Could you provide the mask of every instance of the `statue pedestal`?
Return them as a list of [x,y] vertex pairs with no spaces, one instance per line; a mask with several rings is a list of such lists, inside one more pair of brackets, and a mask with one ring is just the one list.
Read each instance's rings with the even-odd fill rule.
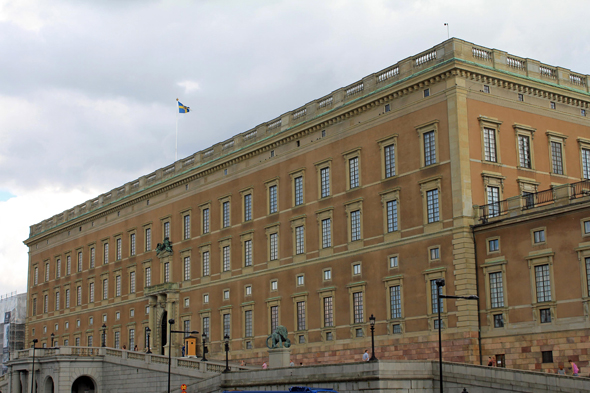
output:
[[290,348],[277,348],[275,349],[269,349],[269,368],[276,368],[289,367],[290,361],[290,355],[291,351]]

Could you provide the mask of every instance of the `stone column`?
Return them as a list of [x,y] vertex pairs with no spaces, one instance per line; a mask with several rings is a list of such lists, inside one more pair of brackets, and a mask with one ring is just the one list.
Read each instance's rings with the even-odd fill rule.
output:
[[157,296],[148,296],[149,311],[148,326],[151,331],[150,334],[150,348],[156,348],[157,333],[157,318],[156,320],[157,314]]

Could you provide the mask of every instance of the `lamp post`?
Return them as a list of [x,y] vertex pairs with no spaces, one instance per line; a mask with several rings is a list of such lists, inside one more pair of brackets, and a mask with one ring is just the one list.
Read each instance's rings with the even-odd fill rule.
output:
[[103,323],[102,328],[102,347],[106,347],[106,324]]
[[473,300],[477,300],[480,298],[475,295],[464,296],[444,295],[441,293],[442,289],[445,285],[445,279],[437,279],[435,282],[438,290],[437,297],[437,301],[438,305],[437,309],[438,319],[438,325],[439,347],[439,392],[443,393],[443,381],[442,358],[442,341],[441,337],[442,325],[440,314],[442,306],[442,299],[456,299]]
[[374,336],[375,322],[376,320],[373,314],[372,313],[369,319],[370,321],[371,336],[372,342],[372,355],[369,361],[376,361],[378,360],[375,355]]
[[54,347],[54,340],[55,334],[53,333],[51,333],[51,347]]
[[[168,353],[169,351],[168,360],[168,393],[170,393],[170,387],[171,365],[171,359],[172,343],[171,341],[172,333],[181,333],[186,334],[190,332],[183,331],[178,331],[172,330],[172,325],[176,324],[174,319],[170,319],[168,320],[169,326],[169,333],[168,344],[169,348]],[[198,335],[198,331],[193,331],[189,333],[193,334]]]
[[148,326],[146,329],[146,344],[147,350],[146,352],[147,354],[151,354],[152,353],[150,347],[150,336],[151,330]]
[[224,371],[222,372],[226,373],[230,371],[228,364],[228,360],[229,344],[229,338],[230,338],[228,334],[225,334],[224,339],[225,345],[226,363],[226,367]]
[[32,370],[31,389],[31,393],[34,393],[35,381],[35,355],[36,343],[39,341],[36,338],[32,340],[33,344],[33,353]]
[[203,352],[202,361],[207,361],[206,356],[206,352],[207,354],[208,350],[206,346],[207,336],[205,332],[202,333]]

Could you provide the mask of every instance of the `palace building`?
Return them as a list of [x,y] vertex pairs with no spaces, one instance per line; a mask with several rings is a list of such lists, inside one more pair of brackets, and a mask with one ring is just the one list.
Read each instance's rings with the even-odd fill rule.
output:
[[[175,319],[172,329],[206,334],[211,358],[223,358],[223,336],[229,336],[231,358],[260,364],[267,358],[266,338],[279,324],[287,328],[292,345],[292,360],[306,364],[351,361],[371,346],[370,316],[374,315],[376,356],[380,359],[438,359],[438,279],[445,279],[444,295],[479,296],[479,300],[443,299],[440,310],[445,360],[476,363],[495,355],[502,366],[526,369],[551,369],[573,357],[583,369],[588,364],[590,244],[590,136],[588,76],[453,38],[211,147],[123,185],[30,227],[26,342],[36,337],[43,346],[100,346],[104,334],[107,346],[145,349],[148,329],[153,353],[180,355],[181,334],[168,341],[168,319]],[[157,246],[168,238],[172,249]]]

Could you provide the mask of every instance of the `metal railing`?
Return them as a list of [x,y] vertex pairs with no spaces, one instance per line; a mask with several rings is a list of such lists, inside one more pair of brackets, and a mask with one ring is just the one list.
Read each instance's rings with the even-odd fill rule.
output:
[[590,179],[587,179],[576,183],[570,184],[570,198],[573,199],[579,198],[587,196],[590,196]]

